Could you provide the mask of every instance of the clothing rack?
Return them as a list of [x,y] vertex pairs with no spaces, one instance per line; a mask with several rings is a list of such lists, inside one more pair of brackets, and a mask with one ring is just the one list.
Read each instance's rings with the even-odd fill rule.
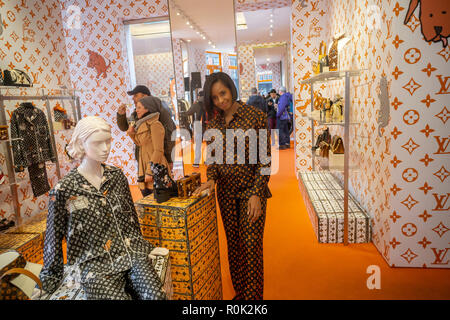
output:
[[[75,122],[78,122],[81,118],[80,101],[78,96],[74,95],[51,95],[45,94],[45,90],[42,88],[42,95],[3,95],[1,90],[15,89],[14,87],[0,87],[0,125],[7,125],[7,117],[5,107],[5,101],[45,101],[47,117],[49,128],[51,143],[56,155],[56,171],[58,180],[62,178],[60,169],[59,158],[57,154],[55,135],[55,129],[54,131],[50,102],[55,100],[60,101],[64,105],[64,101],[69,101],[71,107]],[[13,204],[16,221],[16,225],[22,225],[22,220],[20,212],[20,206],[18,192],[18,185],[15,174],[13,163],[12,146],[11,144],[12,140],[10,136],[9,139],[0,141],[6,143],[6,161],[9,183],[13,200]],[[57,89],[63,91],[67,91],[67,89]],[[19,87],[17,89],[24,89]]]

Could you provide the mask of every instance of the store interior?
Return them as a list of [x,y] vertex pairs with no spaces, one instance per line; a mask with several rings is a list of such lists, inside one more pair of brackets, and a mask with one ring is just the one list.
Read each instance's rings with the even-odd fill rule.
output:
[[[66,150],[76,124],[85,116],[99,116],[111,125],[111,152],[106,164],[120,168],[127,178],[134,202],[141,201],[133,141],[117,125],[116,116],[120,105],[127,104],[128,114],[135,108],[132,99],[127,93],[137,85],[145,85],[168,109],[178,129],[173,171],[174,180],[199,172],[203,183],[207,180],[204,154],[199,168],[194,167],[193,119],[182,114],[196,102],[208,75],[221,71],[229,75],[238,89],[238,99],[247,102],[254,88],[266,98],[272,88],[279,92],[282,87],[292,95],[290,149],[278,150],[276,142],[272,146],[272,172],[269,183],[272,196],[268,201],[264,234],[264,300],[331,299],[450,299],[449,252],[450,220],[448,202],[450,184],[448,160],[448,77],[450,51],[444,29],[429,36],[426,19],[410,0],[387,1],[313,0],[172,0],[154,1],[96,0],[0,1],[0,70],[21,70],[29,76],[25,86],[0,85],[0,217],[4,224],[15,222],[0,232],[0,237],[43,216],[48,209],[50,188],[81,163],[70,158]],[[12,129],[16,112],[21,102],[32,102],[48,122],[49,147],[52,151],[44,166],[48,188],[30,179],[30,168],[19,171],[18,138]],[[231,300],[235,295],[229,271],[226,237],[222,220],[217,207],[217,226],[223,300]],[[433,12],[449,11],[436,4]],[[32,262],[43,264],[42,257]],[[319,144],[327,139],[329,147]]]

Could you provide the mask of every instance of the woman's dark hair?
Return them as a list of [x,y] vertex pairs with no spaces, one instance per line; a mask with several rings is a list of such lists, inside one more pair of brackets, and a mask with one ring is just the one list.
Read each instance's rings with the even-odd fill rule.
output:
[[233,104],[237,99],[237,90],[233,81],[229,75],[223,72],[216,72],[208,76],[206,80],[203,88],[204,98],[204,106],[206,111],[208,115],[212,115],[214,108],[216,108],[212,100],[211,95],[211,89],[214,84],[219,81],[231,91]]

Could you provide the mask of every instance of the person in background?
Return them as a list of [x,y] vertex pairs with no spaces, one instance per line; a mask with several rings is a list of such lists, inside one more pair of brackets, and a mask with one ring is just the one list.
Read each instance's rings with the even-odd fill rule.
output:
[[138,161],[138,184],[142,194],[145,197],[153,193],[153,174],[150,166],[150,162],[163,165],[169,169],[169,163],[165,155],[165,137],[166,131],[161,120],[160,108],[161,101],[155,97],[145,97],[137,102],[136,110],[137,116],[135,124],[129,127],[127,133],[140,149]]
[[[201,121],[201,128],[194,128],[194,132],[195,138],[194,136],[195,148],[195,157],[193,167],[198,168],[201,161],[202,140],[203,134],[206,129],[206,115],[204,107],[204,100],[203,102],[204,96],[203,91],[199,91],[199,96],[196,102],[191,106],[189,110],[184,112],[180,112],[180,115],[190,116],[194,115],[194,121]],[[198,140],[201,143],[197,143]],[[194,125],[195,127],[195,122]]]
[[277,127],[279,130],[279,150],[289,149],[290,147],[289,121],[290,121],[289,109],[290,103],[292,100],[292,95],[286,91],[286,87],[281,87],[279,91],[280,91],[280,97],[278,105],[276,119],[277,123]]
[[[133,111],[128,119],[126,114],[127,110],[127,104],[122,104],[119,108],[117,114],[117,124],[120,130],[126,132],[129,128],[129,123],[134,123],[137,118],[136,110]],[[142,98],[147,96],[151,96],[150,90],[146,86],[142,85],[138,85],[132,90],[127,92],[128,95],[132,97],[136,109],[137,102]],[[135,145],[135,159],[138,160],[139,158],[139,147]]]
[[272,141],[272,147],[275,143],[276,139],[274,130],[277,128],[277,110],[279,99],[277,96],[276,90],[272,89],[269,93],[267,100],[266,99],[268,110],[267,114],[268,118],[268,126],[270,131],[271,129]]
[[249,98],[247,102],[247,105],[249,105],[253,106],[257,108],[266,114],[267,114],[267,108],[266,103],[262,96],[258,94],[258,92],[256,88],[252,88],[251,90],[251,94],[252,94]]

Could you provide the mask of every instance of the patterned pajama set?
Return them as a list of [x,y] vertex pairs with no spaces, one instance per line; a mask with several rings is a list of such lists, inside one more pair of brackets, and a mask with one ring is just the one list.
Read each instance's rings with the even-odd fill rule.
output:
[[103,178],[99,191],[74,168],[51,190],[44,247],[44,265],[40,277],[45,291],[51,293],[57,289],[63,280],[64,268],[62,242],[65,237],[67,242],[67,268],[73,273],[85,291],[87,299],[112,299],[116,300],[143,299],[167,299],[162,289],[162,284],[150,261],[149,255],[153,247],[142,235],[127,179],[120,169],[103,164],[104,171]]
[[32,188],[34,196],[37,197],[44,194],[50,190],[45,163],[47,161],[56,162],[56,155],[53,149],[50,136],[47,119],[43,112],[28,102],[24,102],[12,113],[11,120],[11,133],[15,172],[24,172],[24,168],[28,168]]
[[[271,161],[264,165],[259,162],[259,148],[260,144],[259,129],[267,129],[267,150],[266,155],[270,157],[271,147],[266,115],[256,108],[248,105],[241,105],[233,116],[232,120],[227,125],[223,116],[219,114],[209,123],[208,129],[217,129],[221,131],[223,136],[223,164],[210,164],[207,169],[208,180],[214,179],[217,184],[217,198],[226,234],[231,278],[238,299],[253,300],[263,300],[264,275],[263,270],[263,237],[266,213],[267,199],[272,196],[268,187],[270,175],[261,175],[261,168],[270,169]],[[257,164],[249,164],[249,141],[245,141],[245,150],[238,149],[234,154],[234,160],[232,164],[227,164],[226,145],[226,129],[242,129],[241,133],[236,132],[237,137],[241,136],[249,129],[256,129],[258,140],[257,150],[258,160]],[[262,213],[255,223],[250,223],[247,212],[249,198],[254,195],[258,195],[261,201]],[[238,155],[245,152],[245,164],[237,164]]]

